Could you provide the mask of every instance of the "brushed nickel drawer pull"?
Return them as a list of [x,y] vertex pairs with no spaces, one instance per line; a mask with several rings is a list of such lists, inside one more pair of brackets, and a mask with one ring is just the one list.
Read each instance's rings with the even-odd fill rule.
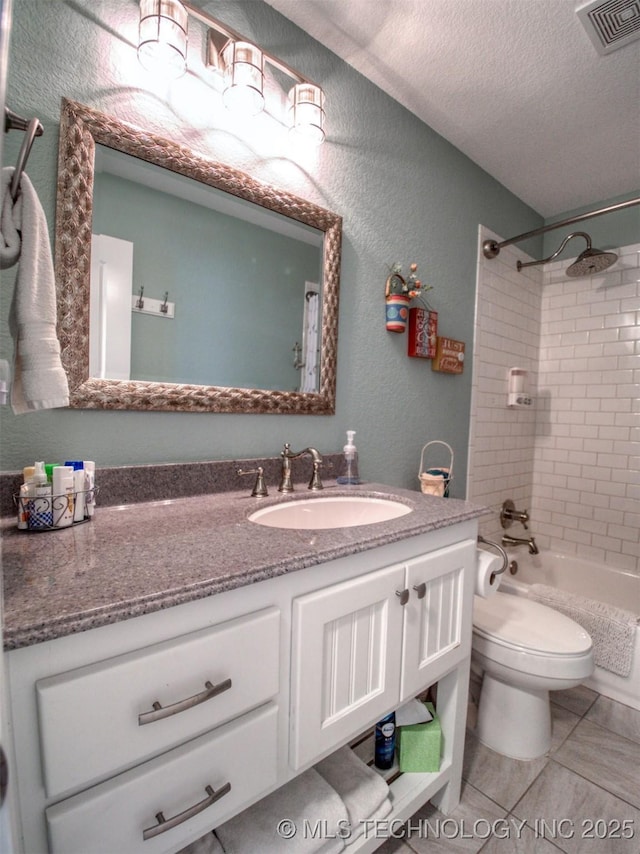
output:
[[406,605],[409,599],[410,593],[408,589],[401,590],[395,590],[396,596],[400,598],[400,603],[402,606]]
[[421,583],[412,587],[417,593],[418,600],[424,598],[426,594],[426,582]]
[[225,795],[231,790],[231,785],[228,781],[215,792],[209,784],[205,788],[207,797],[189,808],[169,819],[165,819],[164,815],[161,811],[156,814],[156,819],[158,824],[143,830],[143,840],[147,840],[155,837],[181,824],[203,811]]
[[205,682],[205,690],[195,695],[163,708],[158,701],[154,701],[152,710],[142,713],[138,717],[138,724],[141,726],[168,717],[186,710],[204,702],[231,688],[232,684],[231,679],[227,679],[217,685],[213,685],[210,681]]

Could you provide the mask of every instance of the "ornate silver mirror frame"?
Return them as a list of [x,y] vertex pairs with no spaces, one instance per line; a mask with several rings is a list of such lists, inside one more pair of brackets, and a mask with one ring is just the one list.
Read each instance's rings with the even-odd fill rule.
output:
[[[342,228],[341,217],[301,198],[259,182],[235,169],[197,155],[184,146],[145,132],[78,103],[63,98],[62,104],[58,169],[55,239],[55,265],[57,289],[58,330],[62,356],[70,387],[70,405],[75,408],[240,413],[300,414],[333,414],[335,410],[338,308]],[[100,144],[165,168],[282,214],[324,232],[321,368],[318,393],[149,382],[97,379],[89,376],[89,309],[95,145]]]

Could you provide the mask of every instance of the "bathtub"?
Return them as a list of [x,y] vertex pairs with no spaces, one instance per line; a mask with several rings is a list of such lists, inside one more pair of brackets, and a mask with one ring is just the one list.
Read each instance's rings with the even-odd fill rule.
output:
[[[600,601],[640,614],[640,576],[576,557],[550,553],[545,553],[533,556],[515,550],[509,552],[510,560],[515,560],[519,566],[516,574],[505,573],[499,590],[512,594],[527,596],[529,586],[536,583],[548,585]],[[593,676],[584,684],[601,694],[640,710],[640,624],[636,633],[632,672],[628,677],[624,678],[599,667],[595,668]]]

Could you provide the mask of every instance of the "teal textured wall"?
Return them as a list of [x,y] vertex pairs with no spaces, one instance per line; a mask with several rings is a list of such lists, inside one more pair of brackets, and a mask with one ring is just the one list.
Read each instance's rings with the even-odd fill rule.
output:
[[[37,140],[28,167],[53,233],[60,97],[65,96],[159,133],[343,215],[343,245],[338,348],[337,407],[335,416],[279,416],[77,411],[51,411],[15,417],[6,406],[1,413],[2,469],[11,470],[38,459],[94,458],[99,466],[276,455],[287,440],[296,448],[311,444],[327,452],[341,449],[346,429],[355,429],[362,474],[369,479],[416,488],[421,445],[434,438],[449,441],[456,453],[454,496],[464,494],[471,380],[471,364],[478,223],[500,234],[513,235],[542,225],[542,218],[435,132],[318,43],[262,2],[207,2],[202,7],[323,85],[327,99],[327,142],[312,154],[293,153],[274,107],[249,123],[232,119],[222,107],[219,89],[202,65],[197,25],[190,34],[189,73],[175,84],[153,82],[136,61],[138,3],[133,0],[15,0],[7,103],[22,115],[39,115],[46,134]],[[439,313],[440,333],[467,342],[467,362],[462,377],[433,373],[428,362],[406,358],[407,337],[385,332],[383,291],[390,264],[417,262],[421,279],[434,287],[429,300]],[[13,352],[6,319],[14,272],[2,276],[1,358]],[[15,161],[21,134],[7,136],[3,162]]]

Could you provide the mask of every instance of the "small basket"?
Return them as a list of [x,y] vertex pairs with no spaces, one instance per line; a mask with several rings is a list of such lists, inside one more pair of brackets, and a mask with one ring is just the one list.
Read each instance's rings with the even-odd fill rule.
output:
[[[449,489],[453,474],[454,453],[452,447],[445,442],[438,440],[429,441],[422,449],[418,475],[422,493],[442,497],[449,497]],[[432,464],[428,464],[425,470],[424,459],[425,451],[429,448],[437,445],[442,446],[447,449],[448,453],[447,465]]]
[[[87,513],[86,508],[89,503],[95,503],[95,496],[98,491],[98,487],[94,486],[89,490],[49,496],[21,497],[18,493],[12,496],[17,509],[18,519],[24,521],[28,527],[19,530],[30,533],[54,530],[58,531],[90,521],[94,516]],[[66,525],[59,524],[66,512],[73,512],[79,495],[84,495],[85,503],[85,511],[83,519],[74,520]]]

